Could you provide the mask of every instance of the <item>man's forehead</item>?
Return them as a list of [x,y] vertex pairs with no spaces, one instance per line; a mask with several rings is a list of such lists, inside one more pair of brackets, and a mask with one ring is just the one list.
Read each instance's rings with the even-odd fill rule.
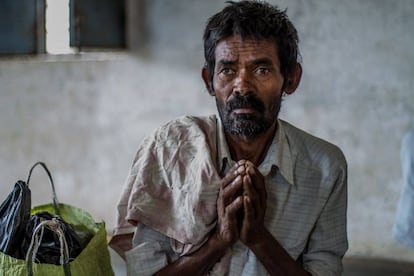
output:
[[216,62],[219,62],[221,60],[237,60],[241,56],[245,57],[260,58],[269,57],[278,59],[277,54],[277,48],[276,43],[272,40],[261,39],[247,38],[242,39],[240,36],[232,36],[221,40],[217,45],[215,51]]

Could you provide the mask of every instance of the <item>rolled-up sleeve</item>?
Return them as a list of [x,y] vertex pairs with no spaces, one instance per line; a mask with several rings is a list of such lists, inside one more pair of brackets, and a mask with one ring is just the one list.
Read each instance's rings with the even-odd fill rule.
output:
[[138,224],[134,235],[133,244],[133,248],[125,253],[127,266],[127,275],[152,275],[170,263],[176,260],[179,256],[172,249],[170,241],[170,238],[142,224]]
[[343,164],[332,179],[332,190],[330,195],[311,234],[307,248],[303,255],[303,260],[304,268],[313,275],[329,276],[330,275],[341,275],[343,270],[342,259],[348,247],[346,214],[347,210],[347,175],[346,164],[344,160],[344,166]]

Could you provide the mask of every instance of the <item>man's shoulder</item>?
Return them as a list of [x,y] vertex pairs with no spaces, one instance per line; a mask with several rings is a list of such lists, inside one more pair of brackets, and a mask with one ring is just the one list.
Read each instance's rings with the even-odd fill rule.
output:
[[156,143],[173,142],[197,140],[201,137],[206,140],[215,137],[217,122],[217,118],[215,115],[197,116],[193,116],[187,115],[178,117],[163,124],[154,131],[147,139],[155,140]]
[[137,156],[148,158],[157,159],[163,166],[172,160],[175,162],[179,157],[186,162],[191,159],[196,154],[202,155],[207,158],[212,157],[210,159],[215,160],[216,138],[217,124],[215,114],[208,116],[182,116],[164,123],[150,134],[145,137],[139,146]]
[[216,115],[212,114],[210,115],[200,116],[188,115],[182,116],[170,121],[169,124],[171,124],[177,126],[193,127],[202,129],[206,129],[215,128],[217,123],[217,119]]
[[341,149],[336,145],[330,142],[311,134],[306,131],[294,126],[286,121],[280,120],[281,123],[284,130],[284,133],[288,142],[295,152],[300,156],[302,160],[307,160],[313,163],[324,163],[326,162],[332,165],[336,164],[337,165],[346,166],[346,160],[344,155]]

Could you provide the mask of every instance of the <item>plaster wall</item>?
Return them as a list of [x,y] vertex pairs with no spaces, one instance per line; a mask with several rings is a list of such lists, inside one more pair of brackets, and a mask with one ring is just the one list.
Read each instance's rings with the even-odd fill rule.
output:
[[[137,147],[143,137],[163,122],[185,114],[203,115],[215,112],[215,102],[206,92],[199,73],[203,63],[201,34],[206,18],[224,6],[224,1],[183,0],[179,1],[129,1],[129,43],[131,51],[117,53],[30,57],[1,57],[0,65],[0,201],[4,199],[17,179],[25,179],[31,164],[38,160],[46,161],[52,173],[60,201],[81,207],[91,212],[96,218],[105,220],[109,232],[115,220],[115,206]],[[404,132],[414,124],[413,76],[414,72],[414,35],[414,2],[409,0],[390,1],[382,0],[318,1],[314,0],[272,1],[285,9],[298,30],[304,72],[300,88],[283,102],[281,117],[313,134],[339,145],[347,157],[349,168],[349,191],[348,228],[350,247],[347,256],[380,257],[414,261],[413,251],[392,240],[391,231],[402,183],[399,155],[400,140]],[[35,174],[31,185],[34,204],[50,202],[52,195],[45,175],[39,169]]]

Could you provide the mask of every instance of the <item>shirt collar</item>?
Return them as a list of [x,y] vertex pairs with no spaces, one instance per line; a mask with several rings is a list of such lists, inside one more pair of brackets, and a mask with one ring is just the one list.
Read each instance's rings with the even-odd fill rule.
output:
[[[278,118],[277,123],[277,129],[273,140],[268,150],[268,152],[264,160],[259,167],[259,171],[265,176],[269,174],[273,167],[277,167],[282,175],[290,184],[294,185],[294,160],[292,151],[286,137],[286,135],[281,122]],[[221,172],[235,164],[235,161],[231,157],[228,145],[226,140],[222,123],[220,117],[217,120],[217,140],[218,160],[217,164],[221,164]]]

